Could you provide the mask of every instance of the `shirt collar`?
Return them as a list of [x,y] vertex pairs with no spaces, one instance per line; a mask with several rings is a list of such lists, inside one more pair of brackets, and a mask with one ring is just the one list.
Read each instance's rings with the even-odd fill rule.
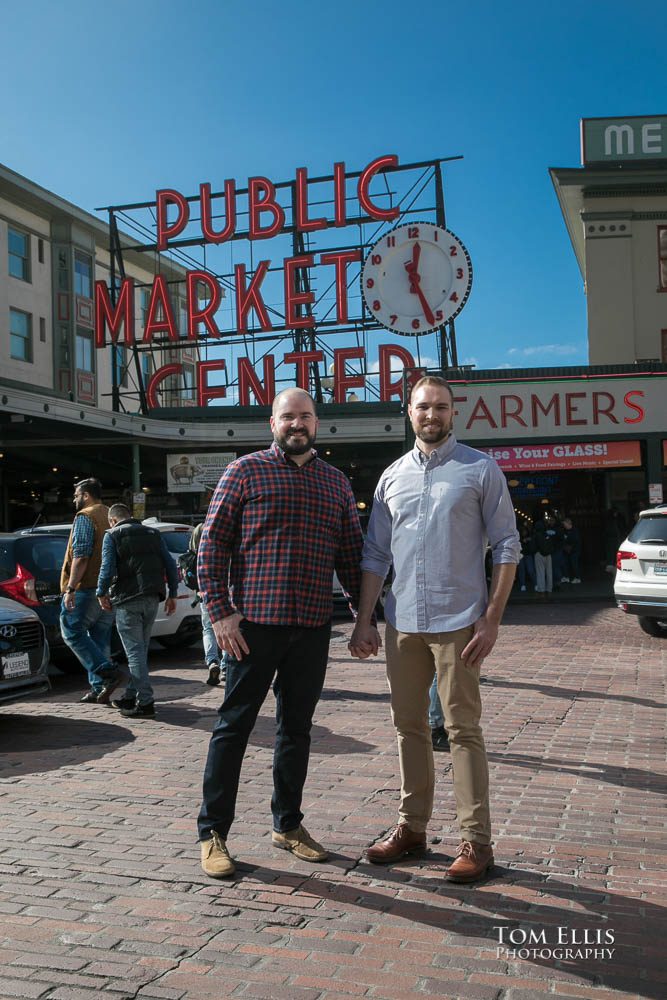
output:
[[416,443],[413,449],[413,454],[418,464],[422,466],[431,465],[440,465],[450,457],[457,445],[457,441],[453,430],[444,442],[437,448],[433,450],[429,456],[425,455],[421,450]]
[[[300,467],[282,450],[275,440],[271,445],[269,450],[273,457],[278,461],[291,466]],[[311,457],[309,459],[302,467],[304,467],[308,465],[318,457],[316,449],[312,449]]]

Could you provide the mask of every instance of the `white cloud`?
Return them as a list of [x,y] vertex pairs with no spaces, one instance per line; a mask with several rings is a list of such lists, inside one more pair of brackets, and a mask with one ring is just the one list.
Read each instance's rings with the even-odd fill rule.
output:
[[566,344],[545,344],[522,348],[509,348],[508,354],[523,357],[531,357],[537,355],[546,355],[569,356],[582,353],[585,349],[584,345]]

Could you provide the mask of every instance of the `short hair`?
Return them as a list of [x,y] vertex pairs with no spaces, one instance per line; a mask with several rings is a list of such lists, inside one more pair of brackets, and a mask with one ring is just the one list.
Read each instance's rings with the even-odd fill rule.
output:
[[97,500],[101,499],[102,493],[102,485],[99,479],[90,477],[80,480],[74,484],[74,488],[87,493],[92,497]]
[[109,509],[108,514],[109,518],[113,518],[115,520],[124,520],[132,517],[132,513],[128,506],[122,503],[114,503]]
[[410,391],[410,401],[416,390],[426,385],[436,386],[444,388],[448,391],[453,403],[453,391],[451,386],[446,379],[440,376],[430,375],[424,375],[415,382]]
[[278,393],[274,398],[272,405],[272,414],[274,417],[282,397],[289,393],[294,393],[294,392],[304,395],[312,404],[314,413],[317,413],[315,400],[306,390],[299,387],[290,387],[292,388],[287,388]]

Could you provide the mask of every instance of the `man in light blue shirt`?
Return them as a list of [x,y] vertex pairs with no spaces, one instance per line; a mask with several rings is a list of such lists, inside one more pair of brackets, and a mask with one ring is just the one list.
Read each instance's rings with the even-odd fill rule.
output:
[[[496,642],[500,621],[512,586],[521,551],[514,511],[505,479],[497,464],[485,454],[457,442],[453,432],[453,396],[447,381],[430,375],[415,383],[408,412],[416,438],[415,448],[384,471],[376,490],[362,561],[363,578],[358,618],[350,643],[352,654],[362,658],[377,653],[381,640],[370,618],[387,572],[393,566],[393,582],[385,604],[387,669],[393,722],[397,730],[402,788],[398,824],[386,840],[367,849],[368,860],[386,864],[426,847],[426,829],[432,813],[435,779],[428,715],[429,689],[435,672],[451,748],[453,781],[461,843],[446,875],[453,882],[474,882],[493,867],[487,761],[481,725],[480,666]],[[487,591],[484,563],[487,544],[492,551],[493,569],[490,595]]]

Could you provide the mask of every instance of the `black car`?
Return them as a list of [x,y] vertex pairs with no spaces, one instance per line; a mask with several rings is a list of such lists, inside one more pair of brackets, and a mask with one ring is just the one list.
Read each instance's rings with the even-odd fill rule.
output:
[[0,704],[11,702],[46,693],[51,689],[47,674],[49,651],[42,622],[34,611],[11,600],[0,597]]
[[48,642],[52,652],[65,649],[60,632],[59,617],[61,600],[60,585],[60,576],[67,545],[69,530],[63,530],[50,532],[25,530],[11,533],[0,533],[0,597],[7,598],[35,611],[44,625]]

